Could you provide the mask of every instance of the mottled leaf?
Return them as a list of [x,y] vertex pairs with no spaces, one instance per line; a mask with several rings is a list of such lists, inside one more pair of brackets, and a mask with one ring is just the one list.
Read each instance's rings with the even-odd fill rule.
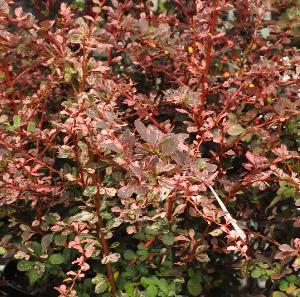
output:
[[49,263],[53,265],[58,265],[64,263],[65,260],[62,254],[58,253],[56,254],[52,254],[49,258]]
[[227,132],[229,135],[233,136],[237,136],[243,133],[246,130],[239,124],[234,124],[232,125],[231,125]]
[[175,237],[173,233],[171,232],[168,233],[164,235],[163,234],[162,240],[164,244],[169,246],[173,245],[174,241],[175,241]]
[[33,266],[34,264],[33,262],[25,260],[20,260],[19,262],[18,260],[17,267],[18,270],[23,272],[26,271],[30,270]]
[[102,264],[113,263],[118,262],[121,256],[119,253],[111,253],[113,254],[109,254],[108,256],[103,257],[103,259],[101,261]]
[[93,279],[92,277],[92,282],[95,286],[95,293],[100,294],[104,292],[108,289],[109,285],[108,281],[105,275],[101,274],[97,274]]

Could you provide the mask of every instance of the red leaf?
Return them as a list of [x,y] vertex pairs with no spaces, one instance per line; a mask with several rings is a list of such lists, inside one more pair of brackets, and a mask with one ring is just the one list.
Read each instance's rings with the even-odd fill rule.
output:
[[283,244],[279,246],[279,250],[283,251],[284,252],[294,252],[295,250],[293,248],[286,244]]

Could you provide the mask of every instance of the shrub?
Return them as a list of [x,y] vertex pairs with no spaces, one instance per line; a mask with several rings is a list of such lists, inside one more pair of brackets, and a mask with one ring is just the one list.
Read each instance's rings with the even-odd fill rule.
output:
[[[299,57],[297,47],[299,43],[299,1],[189,1],[77,1],[62,4],[55,15],[59,1],[46,1],[43,15],[33,15],[34,9],[28,12],[8,1],[0,0],[0,139],[1,255],[18,260],[17,268],[26,274],[32,287],[54,286],[61,296],[231,296],[246,295],[239,286],[239,279],[248,278],[254,286],[245,288],[250,293],[276,296],[300,296],[298,274],[300,243],[295,231],[299,226],[299,151]],[[264,290],[256,286],[266,281]]]

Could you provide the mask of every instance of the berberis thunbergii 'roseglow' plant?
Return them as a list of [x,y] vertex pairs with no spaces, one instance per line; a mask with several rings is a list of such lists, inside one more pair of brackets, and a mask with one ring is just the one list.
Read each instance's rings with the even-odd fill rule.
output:
[[[19,7],[20,1],[0,1],[0,177],[1,233],[0,252],[5,259],[17,259],[17,268],[27,275],[31,288],[38,288],[40,296],[47,296],[41,288],[55,287],[60,296],[247,296],[299,296],[300,241],[296,234],[299,223],[299,150],[299,72],[299,1],[243,0],[183,0],[165,1],[115,0],[69,1],[60,5],[60,1],[32,1],[30,12]],[[240,284],[239,279],[248,280],[244,289]]]

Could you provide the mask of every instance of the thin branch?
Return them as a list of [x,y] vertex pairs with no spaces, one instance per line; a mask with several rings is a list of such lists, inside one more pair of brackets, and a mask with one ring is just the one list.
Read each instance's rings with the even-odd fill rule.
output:
[[220,198],[213,188],[210,185],[209,188],[213,194],[221,208],[227,215],[230,219],[233,227],[241,239],[244,241],[246,240],[246,235],[244,231],[237,225],[236,220],[233,219],[233,218]]
[[[110,252],[108,243],[103,230],[104,230],[105,226],[103,219],[100,213],[101,203],[101,198],[99,186],[97,180],[97,176],[95,172],[92,177],[93,183],[97,188],[97,192],[94,197],[95,199],[95,207],[97,218],[97,223],[96,227],[98,235],[98,240],[102,247],[104,256],[109,256]],[[117,290],[116,287],[113,270],[112,263],[107,263],[106,265],[109,282],[110,282],[111,290],[112,295],[115,296]]]

